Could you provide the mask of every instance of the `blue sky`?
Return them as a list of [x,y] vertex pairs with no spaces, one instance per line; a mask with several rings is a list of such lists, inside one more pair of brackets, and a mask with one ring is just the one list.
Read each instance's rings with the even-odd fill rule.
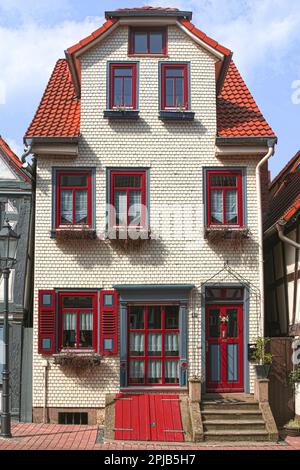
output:
[[[193,21],[203,31],[234,51],[234,59],[262,111],[279,138],[276,155],[269,164],[274,177],[283,166],[300,148],[300,46],[299,42],[300,20],[300,0],[185,0],[161,0],[150,4],[157,6],[169,6],[193,11]],[[138,1],[54,0],[0,0],[0,132],[18,154],[22,152],[22,138],[39,102],[56,60],[64,55],[64,50],[99,27],[103,21],[104,10],[146,5],[150,2]]]

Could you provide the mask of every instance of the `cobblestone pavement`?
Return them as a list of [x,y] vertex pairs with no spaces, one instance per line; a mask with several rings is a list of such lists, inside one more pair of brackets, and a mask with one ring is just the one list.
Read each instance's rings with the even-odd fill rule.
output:
[[109,451],[120,450],[128,451],[133,450],[145,450],[149,451],[164,450],[232,450],[238,449],[257,450],[300,450],[300,438],[287,438],[278,444],[270,443],[254,443],[252,442],[236,444],[237,443],[227,444],[175,444],[150,443],[142,442],[137,443],[127,442],[97,442],[98,430],[97,426],[77,426],[50,424],[17,423],[13,425],[12,429],[13,439],[4,439],[0,438],[0,451],[5,450],[105,450]]

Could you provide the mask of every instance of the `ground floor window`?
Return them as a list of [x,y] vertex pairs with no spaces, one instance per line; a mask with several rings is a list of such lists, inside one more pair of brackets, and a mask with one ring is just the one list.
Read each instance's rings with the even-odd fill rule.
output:
[[128,381],[130,385],[179,385],[179,361],[180,357],[179,346],[180,335],[179,324],[179,306],[175,305],[163,306],[153,305],[151,306],[129,306],[128,311],[128,349],[129,371]]

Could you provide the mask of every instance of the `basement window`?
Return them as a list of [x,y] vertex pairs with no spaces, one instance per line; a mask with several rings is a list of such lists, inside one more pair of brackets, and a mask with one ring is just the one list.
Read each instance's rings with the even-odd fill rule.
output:
[[59,413],[58,414],[58,423],[64,425],[88,425],[88,413],[86,412],[61,412]]

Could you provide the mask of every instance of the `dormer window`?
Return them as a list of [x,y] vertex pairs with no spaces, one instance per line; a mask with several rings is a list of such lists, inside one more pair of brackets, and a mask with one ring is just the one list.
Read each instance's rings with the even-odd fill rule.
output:
[[134,55],[166,55],[167,32],[165,28],[133,28],[130,30],[129,45],[129,54]]

